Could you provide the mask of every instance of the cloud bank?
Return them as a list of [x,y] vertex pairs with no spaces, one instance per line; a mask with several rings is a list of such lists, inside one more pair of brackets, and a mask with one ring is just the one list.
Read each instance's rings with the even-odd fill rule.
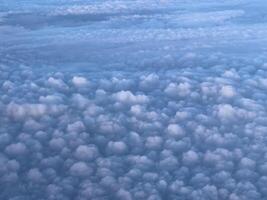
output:
[[266,135],[265,87],[263,74],[256,73],[262,69],[254,68],[255,74],[245,72],[243,68],[235,69],[224,66],[219,72],[214,68],[189,68],[169,73],[155,72],[145,73],[141,76],[107,76],[95,80],[91,74],[76,75],[72,73],[57,73],[39,76],[30,74],[31,67],[24,67],[16,71],[1,65],[1,77],[8,75],[9,80],[1,79],[1,102],[0,163],[0,180],[2,187],[0,194],[1,199],[153,199],[264,199],[266,195],[265,184],[267,180],[266,147],[265,143]]

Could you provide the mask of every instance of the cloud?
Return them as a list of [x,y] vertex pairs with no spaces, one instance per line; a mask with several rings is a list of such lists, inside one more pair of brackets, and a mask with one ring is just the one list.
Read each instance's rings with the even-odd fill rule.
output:
[[80,178],[84,177],[84,178],[92,173],[92,169],[84,162],[76,162],[78,163],[74,163],[71,167],[70,170],[70,174],[75,177],[77,176],[78,177],[82,177]]
[[29,117],[33,117],[33,118],[37,117],[37,118],[45,114],[47,110],[47,108],[45,105],[41,104],[24,104],[20,105],[12,102],[7,107],[7,114],[11,117],[17,120],[20,120]]
[[107,153],[111,152],[109,153],[119,154],[123,154],[127,152],[127,146],[124,142],[120,141],[115,142],[111,141],[109,143],[108,141],[107,149]]
[[169,124],[167,128],[167,131],[168,135],[172,136],[170,137],[178,138],[182,138],[185,134],[184,129],[183,131],[182,127],[177,124]]
[[97,154],[99,154],[98,150],[95,146],[91,146],[81,145],[80,146],[79,145],[75,151],[74,155],[77,159],[81,160],[88,161],[92,160],[98,157],[99,155]]
[[190,94],[190,84],[186,82],[184,83],[175,84],[177,83],[171,83],[165,88],[165,92],[168,96],[173,97],[185,97]]
[[50,140],[49,145],[52,150],[56,150],[58,151],[62,150],[62,149],[65,145],[65,140],[62,138],[54,138]]
[[64,90],[68,88],[66,84],[65,85],[64,81],[58,78],[49,77],[47,81],[48,86],[50,86],[56,89]]
[[16,157],[19,156],[23,156],[27,153],[27,149],[26,145],[20,142],[16,143],[15,143],[8,145],[5,149],[5,151],[8,155]]
[[40,169],[33,168],[35,169],[30,169],[28,173],[28,178],[31,182],[35,183],[39,183],[42,182],[43,178],[43,177],[40,171],[38,170]]
[[114,94],[113,95],[114,99],[118,102],[124,104],[131,104],[129,105],[138,104],[143,104],[148,102],[149,100],[149,98],[145,95],[141,94],[135,95],[130,91],[122,91],[118,92]]
[[85,77],[77,76],[75,76],[72,78],[72,82],[75,87],[79,88],[88,86],[89,82],[88,81]]
[[[267,196],[267,151],[266,144],[267,116],[266,107],[267,93],[265,42],[266,28],[264,18],[264,3],[260,1],[240,4],[240,0],[213,2],[204,0],[200,2],[168,0],[163,2],[147,0],[123,1],[62,1],[55,3],[44,3],[30,1],[21,6],[16,6],[14,2],[4,6],[2,10],[9,10],[5,17],[1,17],[0,82],[0,199],[21,200],[44,199],[52,200],[91,199],[160,200],[185,199],[200,200],[204,199],[215,200],[264,200]],[[37,27],[33,28],[33,20],[45,20]],[[232,10],[238,6],[240,10]]]
[[189,151],[184,153],[183,156],[183,162],[185,165],[189,165],[190,166],[194,165],[199,161],[199,157],[197,153],[191,150]]

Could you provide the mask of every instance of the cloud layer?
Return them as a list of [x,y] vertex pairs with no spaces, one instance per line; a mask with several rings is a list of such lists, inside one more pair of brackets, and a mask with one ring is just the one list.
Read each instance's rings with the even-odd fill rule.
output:
[[250,1],[246,0],[224,0],[219,2],[187,0],[136,1],[108,0],[99,1],[65,0],[30,1],[2,0],[0,4],[0,183],[0,199],[8,200],[188,200],[264,200],[267,196],[267,124],[267,114],[266,107],[267,93],[266,24],[264,18],[267,4],[261,0]]
[[[107,75],[95,80],[93,74],[53,73],[39,76],[31,73],[31,67],[23,67],[19,70],[14,71],[9,67],[1,65],[1,103],[0,164],[0,179],[2,187],[0,195],[2,199],[158,199],[264,199],[267,195],[265,187],[267,168],[265,156],[267,150],[265,145],[267,112],[265,111],[266,89],[263,69],[255,67],[249,67],[255,73],[247,72],[245,68],[236,69],[225,66],[219,69],[213,68],[189,68],[168,73],[158,72],[145,73],[141,76],[131,75],[111,76]],[[3,77],[10,77],[6,81]]]

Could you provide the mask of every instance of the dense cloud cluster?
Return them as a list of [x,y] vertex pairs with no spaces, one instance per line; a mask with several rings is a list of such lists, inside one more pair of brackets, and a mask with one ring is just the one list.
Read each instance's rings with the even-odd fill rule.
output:
[[1,199],[77,199],[81,200],[90,199],[147,199],[151,200],[164,199],[199,199],[226,200],[264,199],[267,195],[266,122],[267,118],[266,105],[266,75],[264,62],[250,67],[234,68],[226,66],[216,68],[183,68],[169,72],[143,72],[141,76],[135,75],[106,75],[96,79],[92,73],[77,74],[73,73],[52,73],[44,74],[32,73],[30,67],[22,66],[15,71],[5,65],[1,65],[0,144],[0,165]]
[[263,200],[267,199],[267,94],[266,7],[267,3],[262,0],[127,0],[0,0],[0,200]]

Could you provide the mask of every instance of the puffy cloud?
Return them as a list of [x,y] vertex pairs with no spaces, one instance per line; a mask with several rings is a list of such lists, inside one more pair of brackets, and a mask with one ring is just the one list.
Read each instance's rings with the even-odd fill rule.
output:
[[143,104],[148,102],[149,100],[149,99],[146,95],[140,94],[135,95],[130,91],[122,91],[115,93],[113,96],[116,101],[124,104],[131,104],[129,105],[136,104]]
[[116,154],[122,154],[126,153],[128,148],[127,149],[127,145],[124,142],[120,141],[115,141],[117,142],[110,141],[107,146],[107,150],[108,154],[110,152]]
[[162,138],[158,136],[151,136],[147,138],[146,141],[145,146],[149,149],[155,150],[160,149],[163,143]]
[[77,94],[73,94],[72,97],[72,101],[74,106],[80,109],[84,109],[88,106],[89,102],[89,100],[85,97],[83,95],[79,94],[75,93]]
[[39,99],[39,100],[41,103],[52,104],[57,104],[62,102],[63,100],[61,96],[57,95],[48,95],[46,96],[41,96]]
[[232,105],[228,104],[220,104],[222,105],[218,105],[218,108],[217,115],[221,120],[225,122],[233,120],[235,120],[237,116],[237,114],[236,110]]
[[252,169],[254,169],[256,165],[255,161],[254,161],[251,159],[245,157],[243,158],[242,158],[240,162],[240,167],[242,168],[246,168],[254,170]]
[[13,84],[15,83],[10,82],[12,81],[7,80],[2,84],[2,88],[6,90],[12,89],[15,85]]
[[171,171],[177,169],[179,167],[179,163],[177,159],[173,156],[168,156],[170,157],[167,157],[160,161],[160,163],[159,163],[162,170]]
[[76,158],[80,160],[89,161],[94,159],[98,157],[99,155],[98,148],[97,150],[96,146],[91,146],[81,145],[77,147],[74,154]]
[[74,76],[72,79],[72,83],[73,83],[75,87],[79,88],[88,86],[88,82],[89,83],[87,79],[84,77],[78,76]]
[[184,153],[183,156],[183,162],[185,165],[189,165],[190,166],[194,165],[199,161],[199,157],[197,153],[191,150],[189,151]]
[[177,124],[169,124],[167,128],[167,131],[168,135],[172,136],[170,137],[179,138],[183,138],[181,137],[185,136],[185,132],[181,126]]
[[120,189],[117,193],[117,198],[123,200],[132,200],[133,199],[131,193],[122,189]]
[[42,182],[43,178],[43,177],[40,171],[38,170],[40,169],[35,168],[34,169],[30,169],[28,173],[28,179],[33,182],[36,183]]
[[191,92],[191,87],[189,83],[185,82],[186,83],[181,83],[177,84],[175,83],[171,83],[164,89],[166,90],[164,90],[167,95],[171,97],[184,97],[188,96]]
[[21,120],[27,117],[31,117],[35,118],[40,117],[43,115],[47,112],[47,108],[45,105],[41,104],[24,104],[20,105],[15,103],[9,103],[7,107],[7,115],[17,120]]
[[93,169],[90,167],[84,162],[76,162],[78,163],[74,163],[71,167],[70,170],[70,174],[75,177],[77,176],[78,177],[85,177],[89,175],[93,172]]
[[18,142],[19,143],[14,143],[9,145],[5,148],[5,152],[9,155],[14,156],[24,156],[27,152],[27,146],[26,148],[25,144]]
[[51,148],[51,149],[55,150],[59,150],[58,151],[63,149],[65,145],[65,140],[62,138],[54,138],[50,140],[49,145]]
[[158,75],[156,74],[149,74],[149,75],[141,77],[140,85],[139,83],[141,89],[144,90],[150,90],[156,88],[158,85],[160,80]]
[[18,171],[20,169],[20,165],[19,162],[18,162],[15,160],[9,160],[7,163],[7,168],[13,171]]
[[234,97],[236,94],[235,89],[231,86],[225,85],[224,87],[223,85],[220,91],[220,93],[223,97],[230,98]]
[[64,90],[68,88],[68,87],[64,82],[64,81],[58,78],[49,77],[47,81],[47,84],[52,87],[56,89]]
[[85,127],[82,121],[77,121],[71,124],[68,124],[67,129],[68,132],[81,132],[85,130]]

